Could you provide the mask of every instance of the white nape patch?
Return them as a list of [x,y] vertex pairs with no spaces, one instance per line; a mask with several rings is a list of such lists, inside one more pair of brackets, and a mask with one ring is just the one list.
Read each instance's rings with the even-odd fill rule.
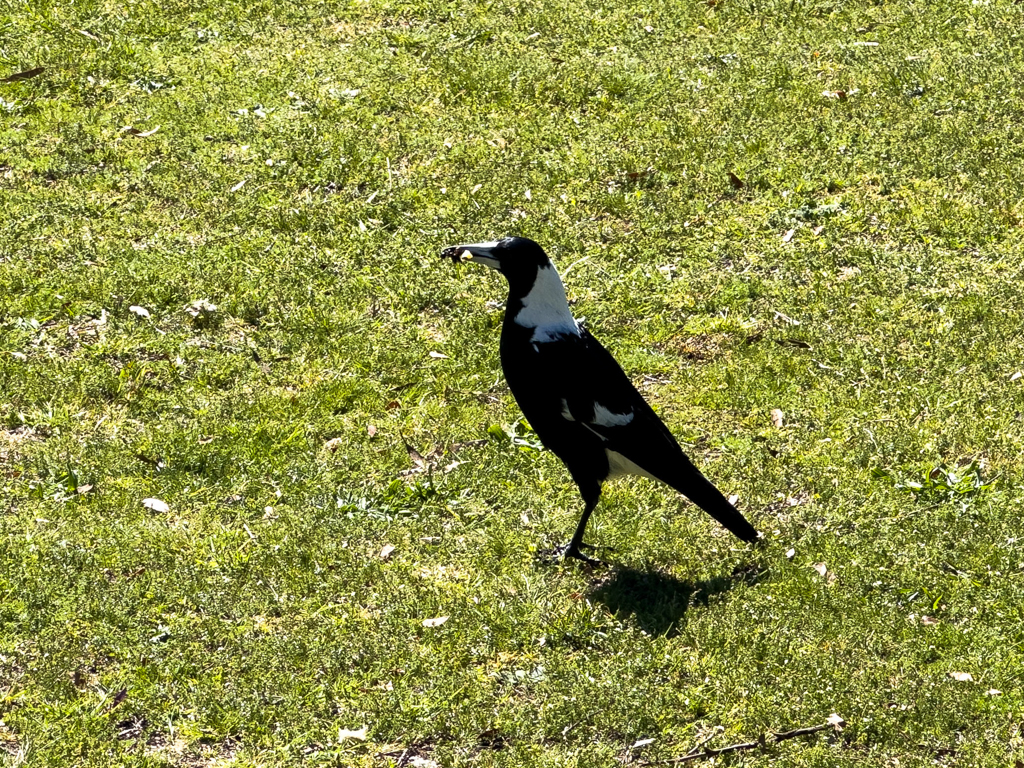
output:
[[618,414],[614,413],[595,401],[594,406],[594,418],[591,423],[596,425],[605,427],[624,426],[630,423],[634,417],[634,413],[632,409],[627,414]]
[[609,474],[607,479],[625,475],[637,475],[646,477],[656,480],[658,479],[637,465],[632,461],[623,455],[610,449],[605,449],[609,464]]
[[569,309],[563,284],[554,266],[550,264],[538,269],[535,281],[529,293],[522,298],[522,307],[513,319],[517,325],[534,329],[531,342],[549,342],[561,335],[580,335],[579,327]]
[[575,419],[572,415],[569,409],[568,404],[566,399],[561,399],[562,406],[561,413],[562,417],[569,421],[575,421]]

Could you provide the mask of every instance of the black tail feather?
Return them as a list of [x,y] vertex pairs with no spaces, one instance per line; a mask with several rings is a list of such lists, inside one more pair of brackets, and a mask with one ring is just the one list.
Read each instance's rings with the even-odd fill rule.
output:
[[665,482],[688,498],[736,536],[746,542],[758,541],[759,535],[757,531],[750,523],[701,472],[686,459],[684,468],[673,473],[672,478],[661,478]]

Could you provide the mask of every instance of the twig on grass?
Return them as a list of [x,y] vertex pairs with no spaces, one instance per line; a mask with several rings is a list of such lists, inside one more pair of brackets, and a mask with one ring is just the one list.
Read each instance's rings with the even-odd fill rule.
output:
[[828,723],[781,732],[775,732],[756,741],[738,743],[715,749],[707,748],[702,743],[689,753],[679,757],[661,760],[642,761],[636,764],[642,766],[665,765],[674,765],[704,759],[709,759],[726,753],[765,748],[769,744],[776,744],[786,740],[816,733],[831,728],[841,731],[842,720],[833,715]]
[[720,732],[724,731],[723,726],[716,726],[711,734],[704,738],[697,744],[693,746],[687,754],[688,756],[698,754],[702,752],[707,744],[711,742]]
[[773,734],[774,741],[777,743],[785,740],[815,733],[825,730],[831,727],[835,727],[833,723],[827,723],[809,727],[799,728],[788,731]]
[[703,759],[707,759],[730,752],[754,749],[763,746],[763,741],[739,743],[716,749],[705,749],[700,752],[691,752],[684,756],[662,760],[647,761],[643,761],[637,764],[642,766],[678,764]]

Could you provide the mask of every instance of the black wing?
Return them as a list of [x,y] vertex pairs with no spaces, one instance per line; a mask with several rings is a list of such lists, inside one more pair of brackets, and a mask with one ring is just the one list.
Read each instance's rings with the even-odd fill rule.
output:
[[589,333],[584,330],[578,335],[564,334],[543,342],[532,342],[524,332],[511,340],[502,337],[502,361],[507,381],[526,417],[543,441],[554,450],[563,435],[571,435],[576,441],[590,439],[606,444],[615,432],[604,428],[644,410],[653,414],[616,361]]
[[507,380],[526,417],[544,443],[560,457],[576,478],[581,461],[590,461],[603,467],[602,480],[608,475],[608,450],[626,458],[647,474],[669,485],[689,498],[740,538],[749,541],[757,540],[757,532],[691,462],[666,426],[640,394],[611,354],[585,329],[578,335],[565,335],[548,342],[533,343],[522,337],[511,350],[503,343],[502,358]]

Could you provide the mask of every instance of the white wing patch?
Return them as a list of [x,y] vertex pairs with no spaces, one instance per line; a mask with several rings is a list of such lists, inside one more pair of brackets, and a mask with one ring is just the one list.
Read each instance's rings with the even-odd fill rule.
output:
[[562,417],[569,421],[575,421],[575,419],[572,415],[569,409],[568,404],[566,399],[561,399],[562,406],[561,413]]
[[609,464],[609,476],[605,479],[611,479],[618,476],[627,475],[638,475],[650,478],[656,480],[658,479],[623,455],[610,449],[605,449]]
[[604,407],[600,403],[594,402],[594,417],[592,423],[598,426],[608,427],[619,426],[624,426],[630,423],[634,417],[634,413],[632,409],[628,413],[622,414],[617,414]]
[[522,298],[522,307],[513,319],[516,324],[534,330],[531,341],[536,343],[549,342],[561,335],[569,334],[579,336],[579,327],[569,309],[563,284],[554,266],[550,265],[539,268],[535,281],[529,293]]

